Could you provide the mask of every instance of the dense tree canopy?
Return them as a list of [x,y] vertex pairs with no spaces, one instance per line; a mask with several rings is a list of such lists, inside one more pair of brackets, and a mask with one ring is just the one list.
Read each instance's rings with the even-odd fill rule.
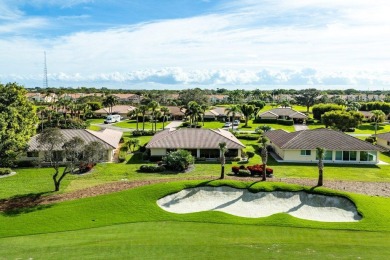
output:
[[196,89],[190,89],[182,90],[179,95],[178,99],[180,104],[182,105],[186,105],[191,101],[193,101],[199,104],[199,105],[203,104],[207,104],[209,100],[208,99],[206,91],[199,88],[194,88]]
[[351,128],[355,128],[360,125],[362,121],[364,116],[359,112],[355,111],[331,111],[324,113],[322,117],[322,120],[326,127],[329,127],[338,129],[342,131],[345,131]]
[[307,112],[309,112],[309,108],[315,104],[316,104],[321,93],[319,90],[315,89],[303,89],[305,90],[301,90],[297,96],[295,98],[298,104],[305,106],[306,106],[307,110]]
[[36,114],[33,106],[26,97],[26,91],[23,87],[18,85],[15,83],[9,83],[5,85],[0,84],[0,167],[5,166],[12,166],[13,163],[18,154],[25,148],[30,138],[35,134],[38,122],[38,118]]

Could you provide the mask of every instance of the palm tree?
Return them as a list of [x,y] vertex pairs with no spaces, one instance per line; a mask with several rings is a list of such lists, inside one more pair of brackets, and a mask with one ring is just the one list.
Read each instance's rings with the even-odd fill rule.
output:
[[240,110],[243,115],[244,115],[245,119],[245,126],[243,127],[247,127],[248,125],[248,121],[250,117],[255,111],[255,107],[252,105],[244,104],[240,106]]
[[119,103],[118,99],[117,97],[112,95],[109,95],[105,97],[102,104],[104,104],[102,105],[109,108],[109,114],[112,114],[113,105],[114,106]]
[[160,112],[162,113],[163,119],[163,131],[165,128],[165,120],[166,116],[170,113],[170,110],[166,107],[165,106],[160,108]]
[[204,117],[206,112],[208,108],[208,105],[204,104],[203,103],[200,107],[200,111],[202,114],[202,124],[204,127]]
[[198,103],[194,101],[190,101],[188,104],[182,107],[181,108],[181,112],[182,110],[187,118],[189,116],[191,128],[193,124],[196,128],[197,122],[197,118],[199,118],[201,111],[201,109]]
[[260,140],[261,146],[262,144],[261,157],[263,165],[262,181],[265,181],[266,179],[266,171],[268,156],[266,145],[268,140],[265,136],[262,136]]
[[318,147],[316,148],[317,152],[318,162],[319,175],[318,182],[317,186],[322,186],[323,184],[323,171],[324,165],[323,160],[325,153],[325,149],[323,148]]
[[154,131],[158,130],[156,128],[156,110],[159,106],[159,103],[155,101],[151,101],[148,105],[148,107],[152,112],[152,120],[153,118],[152,127],[152,132],[153,130],[153,123],[155,127],[154,126]]
[[[237,105],[232,105],[226,108],[227,116],[232,115],[232,122],[233,122],[236,115],[237,114],[240,112],[240,107]],[[232,124],[232,130],[234,130],[234,124]]]
[[370,112],[374,115],[373,119],[375,123],[375,138],[377,134],[377,127],[379,122],[383,122],[386,116],[384,112],[381,110],[374,110]]
[[46,110],[46,108],[42,106],[40,106],[36,108],[36,111],[38,115],[38,117],[41,121],[41,131],[43,131],[43,126],[44,128],[43,122],[44,124],[44,118]]
[[225,161],[225,154],[228,150],[226,146],[226,143],[225,142],[221,142],[220,144],[219,142],[219,147],[221,159],[221,174],[220,179],[224,179],[224,175]]
[[[144,105],[140,105],[138,109],[140,110],[138,111],[142,114],[143,124],[143,129],[142,129],[144,132],[145,128],[145,117],[146,113],[149,109],[148,110],[148,106]],[[138,119],[137,120],[138,122]]]
[[141,112],[139,108],[136,108],[128,112],[127,116],[130,118],[133,118],[135,115],[136,119],[136,128],[137,132],[139,130],[138,123],[138,119],[139,115]]

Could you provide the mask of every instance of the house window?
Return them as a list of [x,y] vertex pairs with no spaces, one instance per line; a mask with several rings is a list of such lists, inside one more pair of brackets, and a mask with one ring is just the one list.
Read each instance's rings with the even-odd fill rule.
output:
[[357,152],[355,151],[343,151],[343,161],[356,161],[357,159]]
[[236,149],[229,149],[225,155],[225,157],[237,157],[238,155],[238,150]]
[[190,152],[192,156],[197,157],[197,149],[185,149]]
[[376,161],[376,153],[374,152],[361,151],[360,154],[360,161],[366,161],[371,162]]
[[343,152],[341,151],[336,151],[336,159],[334,160],[341,160],[339,161],[343,160]]
[[[327,151],[329,150],[325,151],[324,158],[322,159],[327,160],[332,160],[332,151]],[[318,160],[318,155],[316,155],[316,160]]]
[[200,157],[209,158],[218,158],[220,157],[220,153],[219,149],[201,149],[200,152]]
[[310,156],[311,154],[311,150],[301,150],[300,154],[303,156]]

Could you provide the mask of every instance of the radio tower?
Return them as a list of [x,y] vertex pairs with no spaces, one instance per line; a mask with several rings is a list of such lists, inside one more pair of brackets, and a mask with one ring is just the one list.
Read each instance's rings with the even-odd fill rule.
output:
[[47,69],[46,56],[46,52],[44,52],[44,69],[43,73],[44,71],[43,80],[43,88],[47,89],[48,88],[48,84]]

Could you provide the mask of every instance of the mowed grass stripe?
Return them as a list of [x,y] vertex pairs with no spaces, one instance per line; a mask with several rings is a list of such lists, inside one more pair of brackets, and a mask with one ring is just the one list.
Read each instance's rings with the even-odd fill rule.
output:
[[131,223],[84,230],[16,237],[0,239],[0,258],[11,259],[50,259],[158,259],[185,259],[194,258],[209,259],[213,258],[236,259],[248,258],[255,259],[277,259],[281,258],[296,259],[311,259],[315,257],[319,259],[385,259],[390,253],[388,232],[342,231],[300,228],[265,226],[255,226],[227,224],[164,222],[151,222],[147,223]]

